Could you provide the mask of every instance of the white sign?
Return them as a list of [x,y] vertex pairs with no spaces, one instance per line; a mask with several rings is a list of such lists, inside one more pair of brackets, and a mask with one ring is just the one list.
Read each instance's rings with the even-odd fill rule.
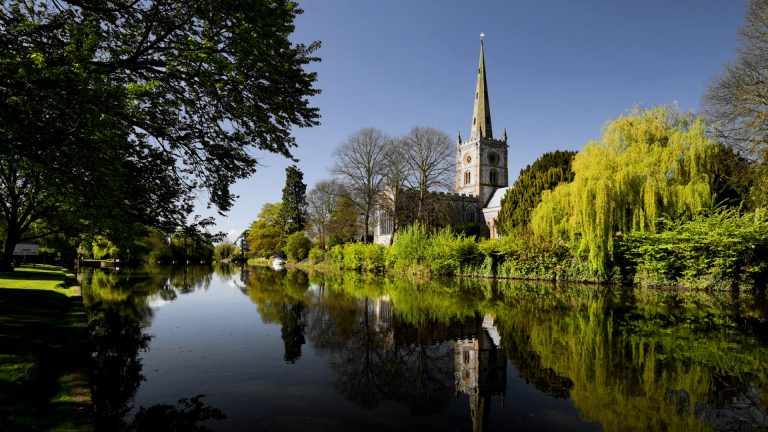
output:
[[15,246],[14,251],[14,255],[22,255],[27,256],[38,255],[39,251],[39,245],[35,243],[20,243]]

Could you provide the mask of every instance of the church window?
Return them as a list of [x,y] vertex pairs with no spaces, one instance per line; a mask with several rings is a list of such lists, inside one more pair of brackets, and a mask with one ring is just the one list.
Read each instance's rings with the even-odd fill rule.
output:
[[490,182],[491,184],[495,184],[498,183],[498,174],[496,170],[492,170],[489,172],[490,178]]
[[475,213],[474,209],[468,209],[466,212],[465,218],[465,222],[475,222]]
[[471,173],[468,171],[467,170],[464,174],[464,184],[470,184],[471,182]]

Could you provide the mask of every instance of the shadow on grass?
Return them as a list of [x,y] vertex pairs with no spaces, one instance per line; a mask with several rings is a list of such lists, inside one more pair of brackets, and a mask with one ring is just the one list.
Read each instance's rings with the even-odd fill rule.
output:
[[[90,397],[87,391],[88,385],[83,371],[88,360],[86,319],[82,304],[78,298],[70,298],[52,291],[0,289],[0,430],[87,430],[90,417]],[[24,272],[18,270],[13,274]]]

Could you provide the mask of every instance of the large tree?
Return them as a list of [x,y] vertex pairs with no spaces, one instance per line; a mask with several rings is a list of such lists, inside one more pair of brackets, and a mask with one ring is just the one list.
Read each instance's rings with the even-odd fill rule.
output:
[[301,11],[294,2],[275,0],[217,2],[213,1],[29,1],[11,0],[0,5],[0,155],[6,182],[0,184],[6,243],[3,267],[9,266],[7,252],[33,227],[55,230],[72,229],[71,219],[79,230],[118,231],[125,221],[138,221],[169,230],[186,222],[195,194],[206,190],[211,204],[223,212],[230,208],[234,199],[229,187],[235,181],[251,174],[256,166],[256,150],[264,150],[288,156],[295,143],[290,128],[317,125],[318,113],[307,100],[318,91],[313,88],[315,74],[304,70],[318,44],[303,45],[290,43],[294,19]]
[[346,185],[349,191],[348,198],[352,200],[362,216],[363,222],[363,236],[366,242],[371,232],[372,215],[380,192],[381,192],[385,169],[385,156],[387,137],[377,129],[371,128],[365,128],[350,136],[347,141],[340,145],[335,151],[336,163],[332,172]]
[[306,225],[307,215],[306,185],[303,181],[303,174],[294,164],[286,169],[286,182],[282,192],[283,202],[282,212],[285,223],[286,236],[298,231],[303,231]]
[[[307,195],[309,231],[311,236],[315,238],[320,248],[325,250],[328,244],[329,236],[329,225],[336,212],[338,202],[339,198],[342,194],[342,184],[337,180],[332,179],[319,181]],[[352,208],[353,215],[355,214]]]
[[416,195],[417,204],[415,216],[416,220],[422,221],[426,219],[430,212],[434,212],[439,201],[433,192],[444,191],[448,190],[455,174],[455,156],[450,137],[443,132],[433,128],[416,126],[412,129],[409,134],[404,137],[404,144],[405,162],[408,168],[408,175],[406,179],[406,184]]
[[543,192],[540,203],[533,212],[530,226],[536,235],[559,241],[569,242],[588,258],[593,269],[603,275],[607,274],[614,249],[614,241],[617,235],[633,232],[656,232],[663,227],[665,222],[689,219],[701,211],[713,207],[714,195],[712,189],[718,148],[707,135],[703,119],[664,107],[649,110],[633,112],[614,121],[606,127],[600,140],[587,143],[573,160],[574,180],[570,183],[562,183],[553,190]]
[[542,191],[553,190],[559,183],[572,181],[574,176],[571,166],[573,158],[576,152],[570,151],[555,151],[544,154],[531,165],[526,166],[520,173],[514,184],[505,194],[501,201],[501,208],[497,217],[496,226],[501,235],[509,235],[516,229],[528,226],[532,210],[540,203]]
[[743,182],[745,174],[753,182],[751,197],[754,204],[768,206],[768,79],[768,0],[751,0],[747,6],[745,21],[739,32],[740,43],[735,60],[726,65],[723,74],[715,78],[708,89],[704,99],[706,112],[711,118],[717,137],[730,147],[735,149],[737,154],[753,162],[749,169],[735,171],[737,182]]
[[251,254],[255,256],[266,257],[281,253],[285,242],[285,227],[284,214],[282,210],[283,206],[282,202],[276,203],[266,203],[262,208],[257,218],[252,224],[248,232],[248,243]]

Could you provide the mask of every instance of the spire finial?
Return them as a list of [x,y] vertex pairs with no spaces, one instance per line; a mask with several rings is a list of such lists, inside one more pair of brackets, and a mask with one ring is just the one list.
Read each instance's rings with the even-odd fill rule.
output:
[[482,31],[480,34],[480,38],[481,42],[481,44],[484,39],[485,35]]

